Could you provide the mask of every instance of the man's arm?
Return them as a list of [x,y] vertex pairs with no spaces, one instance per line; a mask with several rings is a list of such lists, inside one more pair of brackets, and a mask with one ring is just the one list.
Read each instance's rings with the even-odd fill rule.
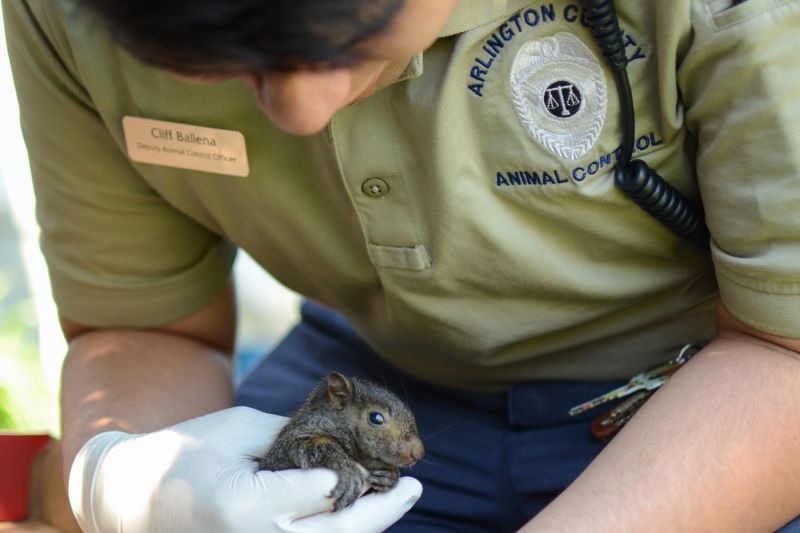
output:
[[525,527],[522,531],[575,532],[631,531],[698,532],[771,532],[800,514],[800,346],[800,341],[771,336],[740,323],[719,303],[717,337],[659,390],[572,485]]
[[230,372],[230,360],[235,338],[235,306],[232,285],[228,284],[210,304],[190,317],[165,327],[151,330],[94,330],[64,319],[61,325],[70,344],[63,370],[61,401],[63,459],[66,479],[75,456],[82,445],[94,435],[105,431],[118,430],[135,433],[152,431],[198,416],[229,407],[232,401],[232,382]]
[[159,531],[177,532],[334,531],[362,532],[384,530],[405,514],[419,497],[422,489],[417,480],[405,476],[391,492],[365,496],[344,511],[328,513],[333,503],[329,496],[336,483],[336,474],[326,469],[300,469],[280,472],[256,471],[256,464],[246,458],[262,455],[288,419],[244,407],[229,408],[232,396],[228,357],[233,345],[234,319],[232,289],[228,287],[208,306],[190,318],[157,331],[90,331],[66,322],[63,328],[72,338],[64,375],[62,406],[65,465],[72,470],[67,482],[71,507],[81,527],[88,532],[125,531],[129,533]]

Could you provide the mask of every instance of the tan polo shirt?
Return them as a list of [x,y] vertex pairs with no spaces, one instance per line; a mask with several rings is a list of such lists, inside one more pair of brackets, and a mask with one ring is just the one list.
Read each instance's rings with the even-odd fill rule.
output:
[[237,246],[246,250],[284,285],[343,312],[382,356],[410,374],[438,383],[478,390],[497,390],[525,379],[619,379],[655,363],[680,344],[711,337],[717,282],[723,301],[739,319],[772,333],[800,338],[800,46],[800,1],[749,0],[735,7],[721,0],[617,1],[625,39],[637,118],[636,153],[692,200],[702,197],[713,238],[711,256],[674,237],[613,187],[612,172],[621,139],[617,92],[576,2],[462,1],[439,40],[412,63],[400,82],[336,114],[326,131],[308,138],[282,134],[260,113],[248,88],[236,80],[208,86],[190,85],[138,62],[114,45],[95,19],[50,0],[3,0],[8,37],[37,194],[43,245],[60,311],[76,321],[100,327],[149,327],[182,318],[204,306],[226,281]]

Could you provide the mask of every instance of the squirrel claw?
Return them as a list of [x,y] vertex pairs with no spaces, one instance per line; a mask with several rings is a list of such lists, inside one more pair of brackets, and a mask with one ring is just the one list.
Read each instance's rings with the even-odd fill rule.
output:
[[379,469],[377,470],[372,470],[367,478],[367,482],[369,483],[373,490],[380,492],[384,492],[393,488],[397,485],[399,478],[399,469]]
[[344,471],[337,472],[339,479],[336,485],[329,495],[334,501],[334,511],[338,511],[353,504],[361,494],[364,484],[365,476],[356,470],[357,473],[347,473]]
[[329,496],[334,500],[333,511],[338,511],[353,504],[359,495],[359,492],[351,489],[337,490],[335,488]]

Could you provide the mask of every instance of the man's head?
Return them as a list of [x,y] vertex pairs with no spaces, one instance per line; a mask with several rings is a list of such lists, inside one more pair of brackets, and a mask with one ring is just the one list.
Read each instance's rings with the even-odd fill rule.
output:
[[143,61],[199,83],[240,78],[251,86],[263,111],[279,127],[291,133],[308,134],[321,130],[337,110],[386,86],[396,79],[414,55],[428,47],[435,39],[458,0],[254,0],[77,0],[99,14],[117,40],[128,50]]

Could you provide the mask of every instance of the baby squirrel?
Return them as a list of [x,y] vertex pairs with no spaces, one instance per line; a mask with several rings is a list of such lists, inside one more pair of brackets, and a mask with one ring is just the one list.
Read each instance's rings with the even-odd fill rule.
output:
[[355,378],[348,378],[337,372],[332,372],[320,381],[279,434],[271,447],[259,461],[259,470],[278,470],[319,467],[329,468],[337,473],[339,480],[329,496],[334,499],[334,511],[350,506],[363,491],[365,481],[375,491],[387,491],[397,484],[399,477],[399,467],[410,467],[424,456],[424,448],[419,436],[414,417],[408,407],[391,392],[372,382]]

